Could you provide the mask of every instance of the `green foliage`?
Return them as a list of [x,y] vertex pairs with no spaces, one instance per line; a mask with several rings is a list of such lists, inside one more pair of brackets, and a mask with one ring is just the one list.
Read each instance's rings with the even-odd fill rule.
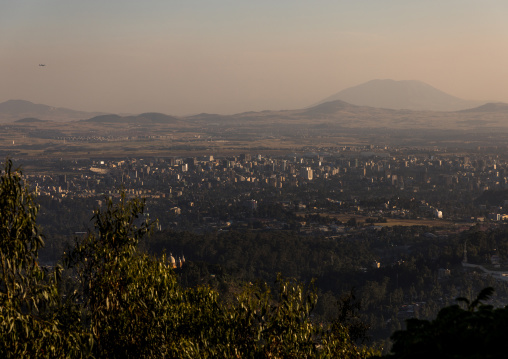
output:
[[[315,277],[319,295],[318,303],[313,313],[315,320],[328,322],[337,316],[337,301],[353,287],[357,288],[358,300],[361,300],[361,310],[358,315],[360,321],[369,325],[369,339],[374,341],[387,340],[394,331],[402,328],[406,319],[413,316],[422,319],[434,319],[440,308],[452,304],[457,296],[466,296],[488,286],[496,286],[498,305],[508,296],[508,284],[472,270],[464,270],[461,264],[464,247],[464,239],[476,235],[477,230],[465,231],[459,234],[450,234],[448,238],[429,238],[423,234],[432,230],[426,227],[384,227],[379,229],[367,228],[361,232],[332,240],[324,237],[303,235],[288,231],[224,231],[199,234],[187,232],[165,231],[157,232],[143,243],[151,253],[160,253],[165,249],[174,253],[183,253],[194,261],[178,271],[180,283],[185,286],[207,283],[231,297],[237,282],[262,280],[272,285],[278,272],[284,277],[307,283]],[[508,229],[494,231],[493,236],[498,239],[493,247],[499,249],[508,234]],[[472,239],[467,243],[468,253],[478,247]],[[381,268],[372,268],[371,264],[375,259],[381,262]],[[450,269],[449,275],[440,275],[440,268]],[[272,291],[276,292],[277,286],[272,286]]]
[[217,292],[206,286],[199,286],[185,289],[177,284],[176,277],[166,257],[156,258],[139,252],[136,247],[142,235],[148,232],[151,223],[143,221],[139,227],[135,225],[143,210],[143,203],[138,200],[127,201],[123,195],[118,205],[109,200],[106,210],[95,212],[96,230],[88,235],[67,257],[67,263],[75,265],[83,288],[83,308],[96,342],[95,353],[96,357],[156,357],[201,358],[230,357],[282,357],[303,358],[321,356],[334,356],[338,353],[355,353],[355,357],[365,357],[367,352],[359,351],[347,334],[347,328],[336,329],[324,328],[312,322],[310,314],[316,303],[317,297],[314,287],[305,288],[295,281],[278,279],[279,287],[278,296],[274,299],[265,285],[249,286],[237,296],[237,301],[227,304],[221,301]]
[[168,263],[164,257],[160,262],[136,252],[139,239],[150,230],[150,222],[139,218],[145,204],[137,198],[128,202],[123,194],[121,201],[115,204],[109,199],[105,210],[97,210],[94,215],[95,229],[66,256],[65,263],[69,266],[73,266],[77,271],[83,297],[81,311],[85,316],[96,343],[95,352],[100,357],[156,356],[156,348],[164,348],[164,334],[156,331],[165,321],[165,313],[160,312],[167,308],[167,290],[175,286],[175,280]]
[[2,300],[12,301],[17,298],[22,299],[25,303],[34,307],[37,295],[41,288],[40,284],[43,274],[37,263],[38,250],[43,246],[43,240],[35,223],[38,209],[27,187],[22,182],[21,173],[12,169],[12,162],[8,161],[5,166],[5,173],[1,176],[0,187],[0,256],[1,264]]
[[37,264],[38,251],[43,245],[43,240],[36,225],[36,218],[38,209],[28,188],[23,182],[21,171],[13,169],[11,160],[5,163],[5,170],[0,179],[0,263],[1,267],[0,288],[0,352],[2,356],[15,358],[26,357],[40,358],[77,357],[86,356],[91,345],[90,336],[83,332],[74,324],[65,326],[64,310],[56,283],[61,269],[57,267],[51,276]]

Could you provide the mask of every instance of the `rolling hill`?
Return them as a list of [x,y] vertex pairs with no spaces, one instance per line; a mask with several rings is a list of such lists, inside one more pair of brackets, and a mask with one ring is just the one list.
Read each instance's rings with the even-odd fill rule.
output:
[[141,124],[145,125],[150,124],[177,124],[182,121],[175,117],[167,115],[160,113],[144,113],[139,115],[133,116],[120,116],[115,114],[101,115],[81,121],[85,122],[96,123],[123,124]]

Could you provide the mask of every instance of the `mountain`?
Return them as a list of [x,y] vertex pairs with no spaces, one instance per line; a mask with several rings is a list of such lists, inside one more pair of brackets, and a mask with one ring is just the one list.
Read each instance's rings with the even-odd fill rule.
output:
[[39,104],[35,104],[31,102],[22,100],[9,100],[0,104],[0,114],[9,114],[13,115],[30,112],[39,113],[51,112],[55,108],[45,105]]
[[437,111],[454,111],[472,108],[484,104],[482,102],[463,100],[448,94],[420,81],[398,81],[386,79],[381,80],[377,79],[341,91],[329,97],[318,103],[319,104],[331,101],[340,100],[354,105],[363,106],[392,109],[406,109],[420,111],[424,110]]
[[339,100],[331,100],[333,101],[328,101],[309,108],[304,111],[302,115],[325,115],[334,114],[339,111],[354,110],[358,109],[359,106],[353,105],[349,103]]
[[139,115],[133,116],[120,116],[115,114],[101,115],[81,121],[84,122],[100,123],[119,124],[152,124],[156,123],[161,124],[176,124],[181,122],[181,120],[175,117],[167,115],[160,113],[144,113]]
[[33,118],[29,117],[31,118],[25,118],[14,121],[17,123],[36,123],[47,122],[47,120],[41,120],[37,118]]
[[88,119],[82,120],[82,122],[106,123],[122,123],[124,118],[118,115],[114,114],[108,114],[106,115],[101,115],[93,117]]
[[35,104],[29,101],[21,100],[9,100],[4,102],[0,103],[0,122],[7,122],[14,121],[25,118],[36,118],[42,120],[65,121],[87,118],[101,114],[97,112],[89,112],[77,111],[69,109],[49,106],[41,104]]
[[462,112],[467,113],[490,113],[495,112],[500,113],[504,113],[508,112],[508,103],[499,102],[497,103],[488,103],[481,106],[464,110],[460,111]]
[[137,116],[138,118],[143,119],[149,121],[153,123],[173,123],[181,121],[176,117],[160,113],[152,112],[150,113],[144,113]]
[[187,119],[198,121],[209,121],[209,122],[217,120],[223,120],[224,118],[231,117],[230,115],[211,114],[207,113],[202,113],[196,115],[186,116]]

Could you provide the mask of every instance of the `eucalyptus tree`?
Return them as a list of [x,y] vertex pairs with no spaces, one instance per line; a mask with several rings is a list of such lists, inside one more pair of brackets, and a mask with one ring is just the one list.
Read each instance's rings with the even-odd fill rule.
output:
[[45,244],[36,222],[39,207],[34,202],[34,195],[23,180],[22,171],[13,168],[12,161],[8,160],[0,177],[0,351],[3,357],[45,357],[49,358],[68,357],[86,357],[90,352],[92,338],[86,332],[79,323],[79,315],[73,317],[77,320],[68,320],[72,313],[72,309],[69,304],[60,294],[57,282],[62,267],[57,267],[51,270],[40,266],[38,262],[38,251]]

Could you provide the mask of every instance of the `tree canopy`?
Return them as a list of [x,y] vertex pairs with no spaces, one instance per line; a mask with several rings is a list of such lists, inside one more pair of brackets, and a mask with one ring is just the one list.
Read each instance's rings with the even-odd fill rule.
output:
[[407,330],[395,332],[392,337],[394,341],[391,354],[386,358],[427,358],[431,357],[448,358],[498,358],[505,357],[508,349],[508,343],[506,339],[506,330],[508,326],[508,307],[500,308],[494,308],[490,305],[482,304],[493,292],[493,288],[489,287],[480,292],[477,298],[471,302],[463,297],[457,300],[465,304],[465,309],[458,304],[446,307],[440,311],[435,319],[431,321],[415,319],[407,320]]

